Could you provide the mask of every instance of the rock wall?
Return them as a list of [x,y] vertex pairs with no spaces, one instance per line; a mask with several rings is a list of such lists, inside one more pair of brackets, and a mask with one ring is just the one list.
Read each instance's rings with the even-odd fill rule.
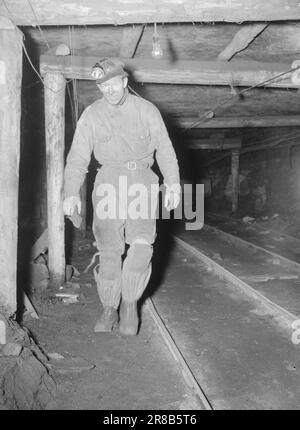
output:
[[[0,346],[0,410],[37,410],[46,409],[51,402],[54,401],[56,390],[56,384],[47,366],[48,358],[35,343],[28,330],[20,326],[16,322],[7,319],[6,324],[7,328],[6,332],[6,343]],[[2,313],[0,318],[4,319]]]

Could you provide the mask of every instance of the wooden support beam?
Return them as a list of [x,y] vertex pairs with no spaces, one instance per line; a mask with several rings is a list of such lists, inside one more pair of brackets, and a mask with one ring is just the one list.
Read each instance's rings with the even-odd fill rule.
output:
[[0,6],[0,15],[13,17],[16,24],[23,26],[37,26],[37,18],[40,25],[105,25],[109,24],[114,25],[138,23],[163,22],[219,22],[272,21],[300,20],[299,0],[270,0],[266,3],[259,0],[183,0],[179,1],[165,0],[133,0],[129,1],[119,0],[112,1],[108,0],[43,0],[35,1],[31,0],[32,8],[29,3],[23,0],[9,0],[6,5],[1,1]]
[[[125,63],[126,68],[136,82],[151,83],[178,84],[203,85],[221,85],[248,86],[257,85],[263,82],[291,69],[291,64],[273,63],[267,63],[251,61],[236,61],[232,62],[183,60],[174,62],[166,60],[158,60],[130,59],[122,58],[121,60]],[[53,56],[42,55],[40,58],[40,71],[43,76],[48,72],[55,73],[61,73],[66,78],[72,78],[88,80],[95,80],[91,75],[92,66],[98,61],[98,57],[64,56],[57,57]],[[290,73],[267,84],[264,86],[278,88],[299,88],[299,85],[292,82]]]
[[121,42],[120,53],[120,57],[127,58],[133,58],[136,51],[144,30],[144,25],[137,25],[139,26],[130,27],[126,27],[123,29],[123,33]]
[[22,44],[23,34],[6,18],[0,16],[0,155],[0,269],[1,276],[0,291],[0,307],[9,315],[13,315],[17,310],[17,252],[18,230],[18,203],[19,181],[20,135],[21,105],[22,59]]
[[196,150],[200,149],[205,150],[226,150],[237,149],[241,147],[241,141],[240,137],[230,138],[224,138],[222,142],[214,141],[213,137],[209,139],[190,139],[187,141],[187,145],[190,149],[194,149]]
[[[253,117],[249,116],[245,117],[217,117],[197,124],[194,128],[199,128],[203,129],[216,128],[220,129],[227,128],[251,128],[255,127],[259,128],[278,127],[300,127],[300,115],[289,115],[285,116],[283,115],[279,116],[269,116]],[[177,128],[188,128],[192,126],[197,120],[197,118],[173,118],[170,120],[170,124]]]
[[57,73],[47,73],[44,79],[45,89],[45,121],[46,143],[47,184],[48,220],[48,249],[49,255],[48,264],[51,284],[56,287],[60,286],[65,280],[65,251],[64,228],[63,201],[64,148],[65,131],[65,97],[66,81],[62,75]]
[[238,204],[239,184],[239,150],[232,150],[231,155],[231,164],[232,184],[232,212],[236,212],[238,208]]
[[255,24],[244,24],[241,29],[237,32],[231,41],[219,55],[217,59],[220,61],[230,61],[233,57],[233,56],[247,48],[259,34],[261,34],[269,24],[267,23],[259,23]]

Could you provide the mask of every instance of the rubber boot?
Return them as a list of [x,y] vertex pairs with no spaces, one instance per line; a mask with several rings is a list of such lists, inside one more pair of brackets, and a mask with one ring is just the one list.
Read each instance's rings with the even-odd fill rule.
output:
[[103,309],[102,313],[94,328],[94,332],[111,332],[116,324],[118,323],[118,314],[117,310],[113,307],[104,306]]
[[122,300],[120,308],[120,322],[119,329],[122,334],[127,335],[137,335],[138,330],[139,320],[137,310],[137,302],[127,302]]

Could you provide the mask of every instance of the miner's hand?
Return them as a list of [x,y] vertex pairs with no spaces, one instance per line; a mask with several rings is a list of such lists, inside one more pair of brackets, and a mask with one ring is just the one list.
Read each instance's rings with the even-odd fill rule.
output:
[[171,186],[165,184],[166,188],[166,192],[164,201],[164,205],[167,210],[170,211],[177,208],[178,204],[179,206],[181,192],[181,188],[179,184],[175,184]]
[[79,197],[75,196],[71,196],[71,197],[66,198],[63,203],[63,211],[66,216],[72,216],[74,213],[76,206],[78,210],[78,214],[80,214],[81,210],[81,201]]

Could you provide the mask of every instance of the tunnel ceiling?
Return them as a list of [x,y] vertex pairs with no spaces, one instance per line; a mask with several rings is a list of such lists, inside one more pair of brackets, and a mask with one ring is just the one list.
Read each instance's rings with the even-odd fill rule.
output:
[[[158,24],[157,27],[164,58],[175,64],[178,60],[215,61],[219,55],[228,45],[245,24],[222,23],[218,22],[213,24],[207,23],[184,23]],[[52,53],[59,44],[64,43],[70,47],[74,55],[103,57],[108,56],[119,57],[124,28],[134,28],[132,24],[124,26],[47,26],[42,28],[44,36],[37,28],[29,27],[21,27],[25,35],[25,42],[33,56],[38,60],[40,55],[49,52],[46,39]],[[194,119],[216,106],[232,95],[235,88],[228,85],[224,86],[204,85],[192,85],[133,83],[135,90],[158,106],[166,118],[175,122],[181,118]],[[300,22],[272,22],[251,42],[247,48],[234,55],[230,62],[248,61],[278,63],[286,65],[287,69],[291,67],[293,61],[300,59]],[[216,112],[216,116],[225,117],[280,116],[298,115],[300,106],[299,89],[275,88],[259,88],[250,91],[242,97],[236,97]],[[153,28],[153,24],[147,24],[137,47],[134,58],[139,59],[151,59]],[[78,81],[78,91],[79,101],[84,107],[100,96],[94,82],[88,81]],[[239,86],[238,91],[245,88]]]

